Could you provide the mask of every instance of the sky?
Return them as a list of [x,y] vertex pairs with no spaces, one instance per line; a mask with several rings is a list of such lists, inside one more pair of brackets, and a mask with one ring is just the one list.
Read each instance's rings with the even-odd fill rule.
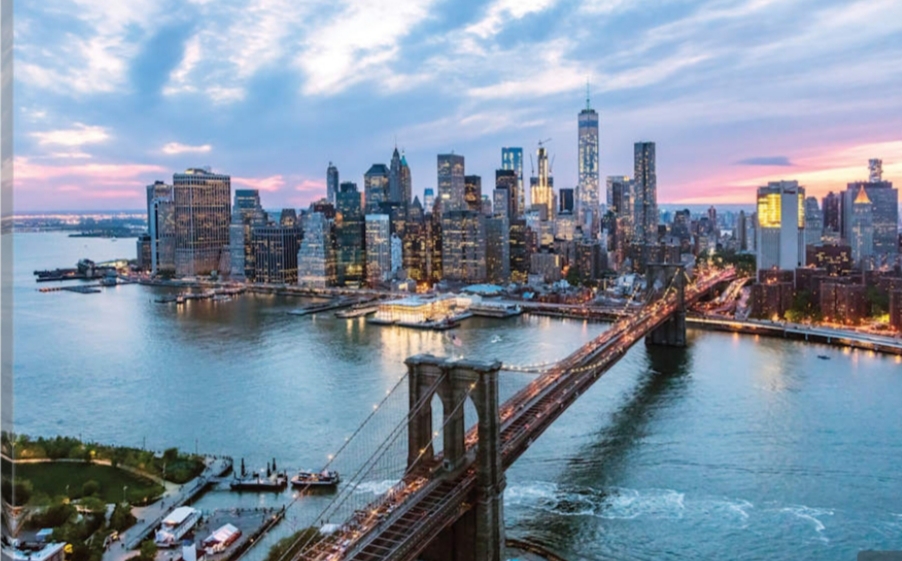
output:
[[656,141],[658,200],[664,203],[751,203],[757,186],[776,179],[797,179],[816,197],[867,177],[867,159],[883,158],[885,178],[902,185],[902,3],[897,0],[493,0],[485,3],[466,0],[239,0],[132,0],[111,3],[92,0],[46,0],[14,3],[15,211],[137,209],[145,207],[144,185],[194,166],[232,175],[233,188],[260,188],[264,208],[304,207],[325,194],[325,173],[330,160],[338,167],[341,180],[361,183],[371,163],[388,163],[395,145],[404,151],[411,169],[414,195],[436,185],[436,154],[452,152],[464,155],[467,174],[483,175],[483,185],[492,183],[502,146],[521,146],[534,155],[538,141],[548,139],[556,187],[574,187],[577,181],[577,114],[586,105],[586,81],[590,82],[591,106],[600,113],[600,175],[632,175],[634,141]]

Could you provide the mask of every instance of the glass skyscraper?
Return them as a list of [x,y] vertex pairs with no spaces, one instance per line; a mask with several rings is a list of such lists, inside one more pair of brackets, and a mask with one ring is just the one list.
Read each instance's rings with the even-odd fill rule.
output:
[[466,210],[465,193],[464,156],[452,154],[439,154],[437,158],[438,202],[443,213],[455,210]]
[[577,206],[579,221],[594,236],[598,228],[599,220],[598,212],[599,204],[599,120],[598,113],[590,107],[587,91],[586,107],[578,115],[578,168]]
[[512,197],[514,204],[512,217],[520,217],[526,208],[525,195],[523,165],[523,149],[520,147],[502,147],[502,165],[501,169],[515,171],[517,179],[515,189],[512,193]]
[[656,243],[657,239],[658,212],[656,194],[656,166],[655,143],[651,142],[639,142],[634,144],[634,191],[632,200],[634,215],[633,225],[634,243],[642,245],[652,245]]
[[339,173],[337,168],[330,161],[327,170],[327,201],[335,205],[339,186]]
[[230,234],[229,229],[231,218],[231,195],[230,176],[217,174],[205,169],[192,168],[183,173],[173,175],[173,188],[175,231],[175,263],[176,275],[183,276],[206,275],[219,270],[223,255],[229,245]]

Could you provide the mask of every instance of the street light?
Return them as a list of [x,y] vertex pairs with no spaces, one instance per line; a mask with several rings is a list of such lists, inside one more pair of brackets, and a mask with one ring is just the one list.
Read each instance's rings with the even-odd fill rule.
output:
[[129,486],[125,485],[123,487],[123,503],[126,503],[126,492],[128,487]]

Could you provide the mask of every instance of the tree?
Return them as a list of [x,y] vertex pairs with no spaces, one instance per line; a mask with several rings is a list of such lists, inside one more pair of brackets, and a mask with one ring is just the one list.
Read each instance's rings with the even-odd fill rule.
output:
[[79,505],[90,512],[93,515],[104,515],[106,511],[106,504],[99,498],[95,496],[86,496],[79,500]]
[[133,525],[136,521],[135,516],[131,514],[131,509],[127,503],[117,503],[111,515],[109,524],[110,528],[119,532],[122,532]]
[[158,549],[156,545],[153,540],[147,540],[141,543],[140,549],[140,553],[138,557],[141,561],[153,561]]
[[178,460],[179,452],[177,447],[175,447],[166,449],[163,453],[163,460],[167,463],[173,463]]
[[84,483],[82,487],[82,496],[87,497],[92,496],[98,494],[101,488],[100,484],[94,480],[89,480]]

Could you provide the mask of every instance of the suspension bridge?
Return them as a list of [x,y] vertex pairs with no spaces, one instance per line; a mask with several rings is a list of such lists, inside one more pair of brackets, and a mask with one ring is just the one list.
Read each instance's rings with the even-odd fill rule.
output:
[[[648,267],[643,304],[612,324],[611,328],[556,363],[515,367],[497,362],[418,355],[406,359],[407,371],[325,466],[334,466],[338,460],[353,455],[354,442],[369,442],[366,452],[353,459],[338,491],[313,518],[302,525],[319,530],[301,533],[279,561],[324,560],[463,561],[502,561],[504,548],[503,495],[506,469],[582,394],[641,338],[651,345],[686,346],[685,310],[715,288],[736,279],[734,269],[702,271],[692,280],[681,265],[661,264]],[[407,413],[373,438],[374,421],[389,400],[403,398],[402,387],[407,386]],[[531,372],[538,375],[505,402],[500,404],[498,379],[501,371]],[[476,411],[477,423],[467,430],[464,412],[467,403]],[[441,426],[434,426],[433,398],[438,396],[441,406]],[[384,481],[374,501],[372,481]]]

